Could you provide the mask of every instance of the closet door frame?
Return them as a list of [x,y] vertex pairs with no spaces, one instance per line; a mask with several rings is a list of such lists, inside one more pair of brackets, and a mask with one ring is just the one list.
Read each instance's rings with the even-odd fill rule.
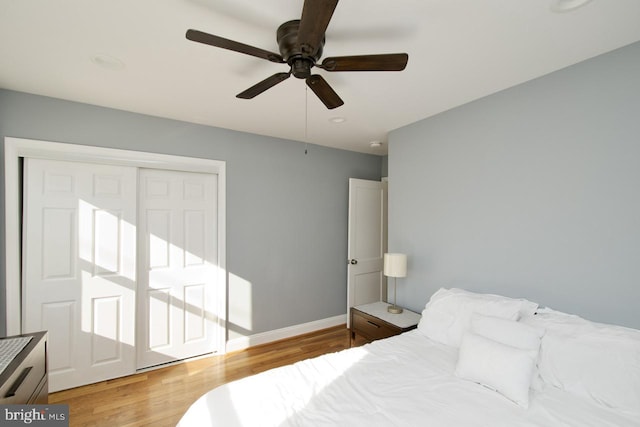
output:
[[21,273],[21,209],[22,197],[20,160],[25,157],[56,160],[100,163],[110,165],[132,166],[136,167],[216,174],[218,178],[218,213],[217,217],[218,241],[218,282],[217,297],[218,327],[221,333],[217,334],[218,340],[215,346],[221,353],[225,351],[227,318],[226,303],[227,299],[226,242],[226,163],[222,161],[126,150],[26,139],[9,137],[5,137],[4,151],[5,175],[5,288],[6,332],[7,336],[22,334]]

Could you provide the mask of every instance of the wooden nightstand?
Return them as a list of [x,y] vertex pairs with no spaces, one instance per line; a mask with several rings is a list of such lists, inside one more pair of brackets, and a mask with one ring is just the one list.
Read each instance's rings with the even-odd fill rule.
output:
[[419,314],[406,309],[401,314],[393,314],[388,312],[387,308],[390,304],[383,302],[376,302],[374,303],[352,307],[350,311],[350,319],[351,341],[352,346],[367,343],[379,339],[390,337],[416,328],[421,316]]

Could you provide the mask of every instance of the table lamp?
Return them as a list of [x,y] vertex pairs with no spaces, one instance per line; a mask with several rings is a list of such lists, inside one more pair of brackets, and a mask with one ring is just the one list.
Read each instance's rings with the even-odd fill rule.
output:
[[407,258],[406,254],[394,253],[385,253],[383,259],[384,260],[383,273],[385,276],[394,278],[394,292],[393,305],[387,307],[388,313],[398,314],[404,310],[396,305],[396,281],[398,277],[406,277],[407,267]]

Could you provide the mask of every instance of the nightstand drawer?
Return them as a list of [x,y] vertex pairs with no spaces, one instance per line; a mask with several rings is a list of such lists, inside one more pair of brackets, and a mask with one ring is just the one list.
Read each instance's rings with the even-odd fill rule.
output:
[[353,323],[352,327],[354,332],[372,340],[380,339],[390,337],[398,334],[402,331],[398,328],[395,328],[380,319],[358,311],[354,311],[352,321]]

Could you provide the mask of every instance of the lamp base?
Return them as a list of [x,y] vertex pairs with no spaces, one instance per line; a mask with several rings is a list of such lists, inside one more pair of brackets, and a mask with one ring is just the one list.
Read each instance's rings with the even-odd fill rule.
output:
[[390,313],[395,314],[399,314],[403,312],[403,308],[395,305],[391,305],[387,307],[387,311]]

